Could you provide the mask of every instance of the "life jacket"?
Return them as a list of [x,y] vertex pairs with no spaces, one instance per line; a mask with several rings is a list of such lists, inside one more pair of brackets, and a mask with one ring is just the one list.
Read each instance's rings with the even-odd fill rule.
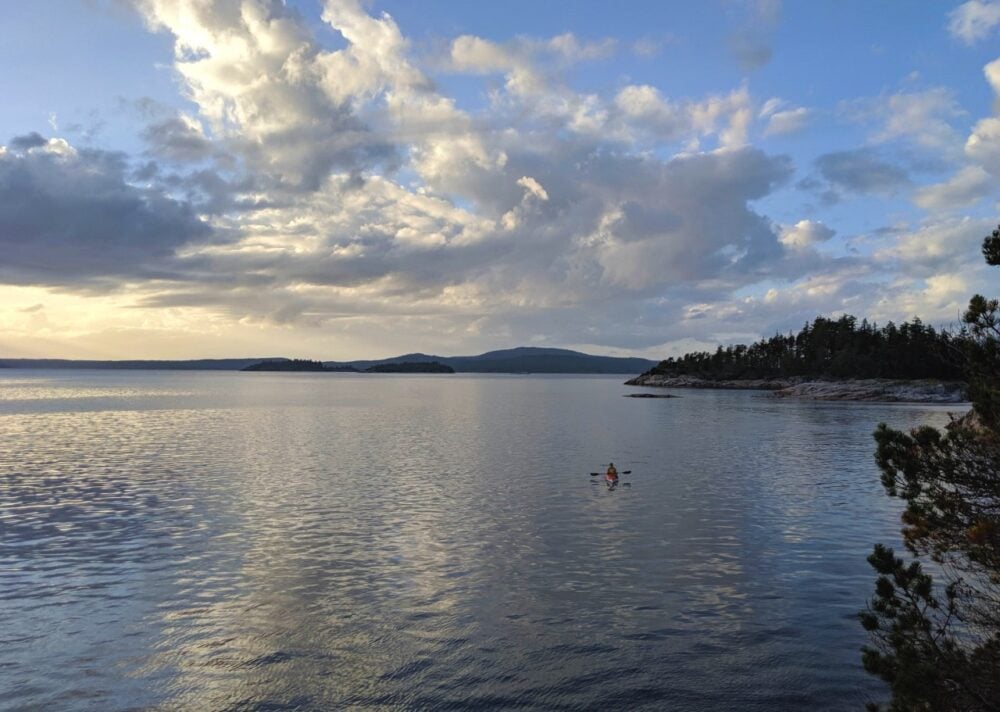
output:
[[618,474],[616,468],[612,467],[609,467],[606,474],[606,480],[618,480]]

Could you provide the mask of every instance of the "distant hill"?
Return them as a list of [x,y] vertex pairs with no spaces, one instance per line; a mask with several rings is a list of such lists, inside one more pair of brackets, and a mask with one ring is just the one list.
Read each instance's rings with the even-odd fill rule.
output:
[[365,371],[370,373],[455,373],[455,370],[451,367],[436,361],[407,361],[403,362],[379,364],[368,367]]
[[656,362],[640,358],[596,356],[565,349],[520,347],[489,352],[475,356],[464,356],[448,357],[418,353],[413,353],[380,360],[340,362],[326,362],[326,365],[353,366],[361,371],[376,365],[435,361],[448,366],[461,373],[529,373],[616,374],[635,374],[644,372],[655,366]]
[[282,357],[219,359],[176,360],[79,360],[57,359],[0,359],[0,367],[35,369],[72,369],[179,370],[240,370],[248,366],[263,362],[286,361],[290,360]]

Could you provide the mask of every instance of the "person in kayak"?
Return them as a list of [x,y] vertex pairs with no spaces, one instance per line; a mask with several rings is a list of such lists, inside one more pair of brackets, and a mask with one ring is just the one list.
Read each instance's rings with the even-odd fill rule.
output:
[[609,463],[606,473],[606,480],[610,483],[616,483],[618,480],[618,473],[613,463]]

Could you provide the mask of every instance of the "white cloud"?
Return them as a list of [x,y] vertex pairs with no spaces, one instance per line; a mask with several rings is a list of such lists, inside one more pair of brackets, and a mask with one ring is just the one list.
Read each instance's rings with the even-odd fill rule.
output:
[[457,38],[452,42],[450,56],[453,68],[459,71],[477,73],[505,72],[516,67],[521,60],[514,51],[497,43],[474,36],[466,35]]
[[737,147],[747,144],[749,124],[753,116],[751,99],[748,89],[744,86],[725,95],[714,95],[700,101],[673,102],[664,97],[657,88],[647,85],[630,85],[621,89],[615,98],[615,106],[632,130],[655,138],[661,141],[687,140],[692,149],[697,149],[701,139],[715,135],[720,147]]
[[915,192],[914,203],[926,209],[942,210],[955,209],[974,203],[986,196],[997,191],[996,179],[992,177],[979,166],[966,166],[946,182],[923,187]]
[[1000,100],[1000,58],[987,64],[984,68],[984,73],[998,100]]
[[[1000,117],[995,116],[983,119],[977,122],[973,128],[965,144],[964,150],[967,157],[982,167],[996,178],[1000,178]],[[1000,110],[1000,58],[986,65],[983,71],[988,82],[997,96],[995,104]]]
[[1000,0],[971,0],[959,6],[949,14],[948,30],[953,36],[962,40],[967,44],[972,44],[987,37],[1000,23]]
[[935,87],[924,91],[900,92],[871,99],[854,102],[848,105],[848,113],[858,120],[868,123],[874,120],[881,123],[880,128],[872,134],[872,140],[881,143],[896,140],[906,140],[928,149],[946,152],[956,151],[961,144],[960,136],[952,125],[952,120],[965,114],[957,102],[953,91],[944,87]]
[[891,245],[875,252],[875,259],[896,262],[900,272],[911,277],[928,278],[944,272],[951,273],[959,271],[961,266],[969,264],[976,265],[982,263],[979,247],[990,226],[990,221],[967,218],[956,218],[930,222],[913,231],[904,232],[895,237]]
[[968,157],[981,165],[996,177],[1000,177],[1000,118],[988,118],[977,122],[965,145],[965,152]]
[[801,249],[813,247],[832,238],[836,232],[820,222],[804,219],[792,225],[781,226],[779,233],[779,239],[782,244],[793,249]]
[[767,125],[764,132],[765,135],[783,135],[793,133],[802,130],[807,125],[810,114],[809,110],[803,107],[780,111],[775,112],[769,116]]
[[641,38],[633,42],[632,47],[632,52],[638,56],[647,59],[653,59],[661,53],[664,42],[655,40],[656,39],[645,37],[647,38]]
[[618,46],[616,40],[608,38],[592,42],[581,42],[573,33],[565,33],[552,38],[543,43],[542,47],[556,55],[566,62],[573,63],[607,58],[613,54]]

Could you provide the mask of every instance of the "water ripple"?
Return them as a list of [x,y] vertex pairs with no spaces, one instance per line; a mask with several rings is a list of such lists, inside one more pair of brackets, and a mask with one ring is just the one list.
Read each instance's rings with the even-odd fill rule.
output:
[[[749,393],[692,392],[683,399],[646,402],[623,399],[617,378],[416,377],[371,379],[308,374],[63,373],[4,375],[0,387],[0,706],[6,709],[318,710],[323,709],[856,709],[883,692],[861,669],[857,651],[864,638],[853,617],[872,587],[865,556],[874,540],[894,541],[897,511],[882,493],[871,457],[871,430],[880,419],[902,426],[946,421],[945,408],[775,402]],[[632,488],[611,491],[588,475],[610,458],[630,470]]]

